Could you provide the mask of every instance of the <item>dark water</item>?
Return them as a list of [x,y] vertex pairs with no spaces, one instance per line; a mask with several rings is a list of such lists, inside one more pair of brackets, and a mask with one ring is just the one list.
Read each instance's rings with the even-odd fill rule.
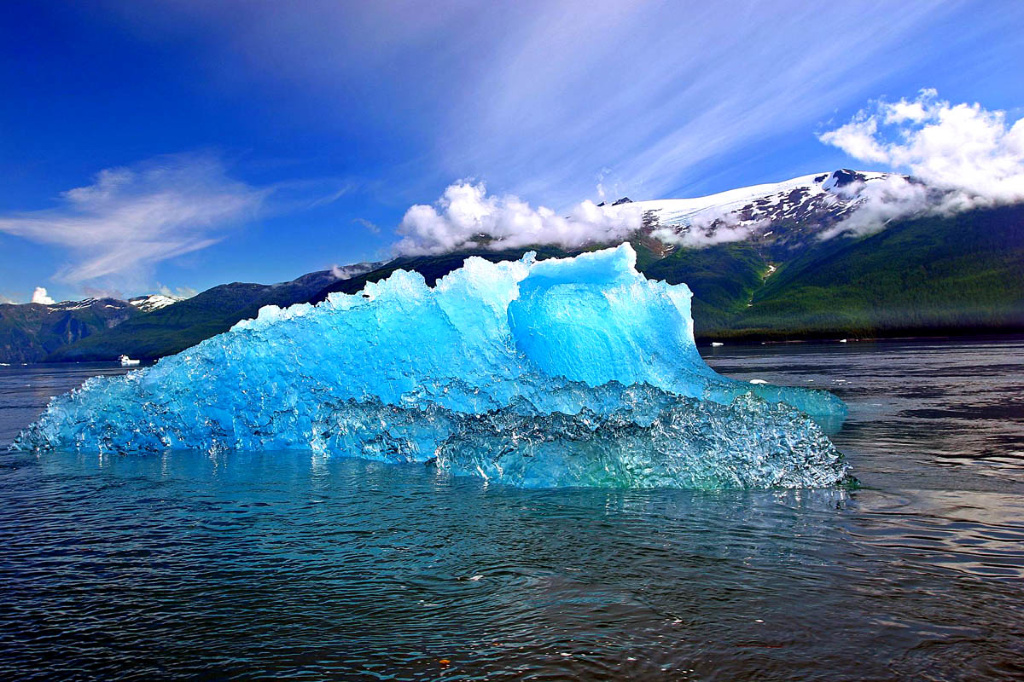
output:
[[[865,487],[854,490],[723,492],[522,491],[444,475],[423,466],[391,466],[298,453],[105,457],[55,453],[0,455],[0,679],[288,678],[417,679],[1021,679],[1024,665],[1024,342],[811,345],[709,349],[710,363],[726,375],[833,389],[851,405],[851,418],[835,439]],[[0,442],[6,442],[39,411],[48,396],[101,369],[100,367],[0,368]]]

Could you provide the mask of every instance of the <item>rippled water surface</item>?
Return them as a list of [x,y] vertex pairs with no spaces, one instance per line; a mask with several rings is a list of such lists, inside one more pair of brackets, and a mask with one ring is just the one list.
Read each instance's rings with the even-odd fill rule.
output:
[[[709,349],[709,364],[729,376],[832,389],[849,403],[852,415],[835,440],[864,486],[854,490],[720,492],[525,491],[443,476],[425,466],[392,466],[299,453],[106,457],[61,453],[0,455],[0,679],[284,678],[425,679],[1020,679],[1024,665],[1024,341],[771,346]],[[92,375],[124,370],[81,365],[68,367],[0,367],[0,444],[7,444],[53,396]]]

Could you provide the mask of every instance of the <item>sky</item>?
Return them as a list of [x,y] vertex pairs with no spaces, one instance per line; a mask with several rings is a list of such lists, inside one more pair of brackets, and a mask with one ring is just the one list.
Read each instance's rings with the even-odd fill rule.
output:
[[[408,236],[410,207],[428,207],[465,187],[502,197],[500,206],[531,206],[529,215],[581,216],[602,200],[690,197],[845,167],[869,170],[916,169],[948,175],[949,147],[963,147],[955,136],[930,145],[929,120],[959,134],[980,121],[996,132],[998,152],[973,158],[1008,163],[1012,171],[995,179],[1005,187],[1017,182],[1022,162],[1013,125],[1024,113],[1024,3],[1000,2],[593,2],[418,2],[103,0],[91,3],[0,3],[0,300],[73,299],[99,294],[185,293],[232,281],[277,282],[336,265],[390,258]],[[956,128],[956,107],[976,105],[974,118]],[[896,123],[895,137],[880,139],[880,126]],[[914,106],[934,113],[926,121]]]

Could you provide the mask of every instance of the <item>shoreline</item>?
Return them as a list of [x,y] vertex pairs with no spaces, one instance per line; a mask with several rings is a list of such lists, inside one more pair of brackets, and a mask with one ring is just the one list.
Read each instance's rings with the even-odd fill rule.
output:
[[798,334],[782,338],[780,334],[745,334],[734,336],[726,334],[714,335],[702,333],[694,336],[697,347],[710,347],[712,343],[740,346],[808,344],[825,344],[840,343],[844,339],[849,343],[873,343],[889,341],[995,341],[1024,339],[1024,328],[1010,328],[1002,331],[990,330],[937,330],[933,333],[923,332],[919,330],[895,330],[890,334],[883,333],[870,336],[858,336],[853,333],[844,334],[840,332],[818,333],[804,335]]

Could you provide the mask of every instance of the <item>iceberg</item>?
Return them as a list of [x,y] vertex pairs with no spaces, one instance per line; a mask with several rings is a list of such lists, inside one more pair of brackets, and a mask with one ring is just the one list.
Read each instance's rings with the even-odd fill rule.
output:
[[848,465],[825,434],[845,417],[845,404],[828,392],[735,381],[717,374],[702,361],[694,342],[688,287],[648,280],[636,270],[636,254],[629,244],[572,258],[537,261],[531,252],[518,261],[494,263],[474,257],[429,288],[421,275],[401,270],[353,295],[333,293],[321,305],[269,306],[227,332],[123,377],[94,377],[73,392],[56,398],[14,444],[19,449],[63,448],[123,453],[192,449],[278,450],[300,448],[327,455],[355,456],[390,462],[426,462],[442,470],[527,487],[570,486],[721,488],[734,487],[820,487],[844,482]]

